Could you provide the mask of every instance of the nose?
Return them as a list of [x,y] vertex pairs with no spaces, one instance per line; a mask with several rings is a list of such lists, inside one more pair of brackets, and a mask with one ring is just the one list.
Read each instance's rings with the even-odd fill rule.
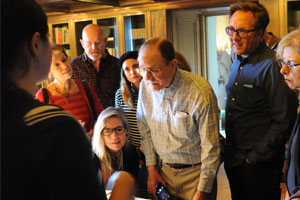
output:
[[116,132],[116,130],[112,130],[111,138],[116,138],[118,136]]
[[133,75],[138,74],[138,69],[135,68],[131,70],[130,73]]
[[61,64],[63,69],[67,69],[68,68],[68,64],[67,63],[63,63]]
[[96,44],[94,42],[91,44],[91,48],[94,49],[96,48]]
[[232,39],[235,40],[237,40],[241,38],[238,36],[238,32],[235,32],[235,30],[232,36]]
[[284,65],[283,65],[280,71],[281,73],[281,74],[285,75],[289,74],[289,70],[288,67],[287,67]]
[[147,70],[143,76],[144,79],[147,80],[151,80],[153,77],[153,75],[148,71]]

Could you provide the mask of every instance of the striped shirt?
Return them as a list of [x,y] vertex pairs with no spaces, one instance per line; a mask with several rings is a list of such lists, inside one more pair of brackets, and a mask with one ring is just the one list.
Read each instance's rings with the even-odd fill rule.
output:
[[121,89],[118,89],[115,95],[115,107],[119,107],[119,108],[123,109],[124,112],[129,124],[130,134],[128,139],[130,143],[137,147],[140,147],[141,145],[141,138],[138,127],[137,126],[136,111],[138,99],[138,91],[136,91],[132,86],[131,90],[132,98],[133,98],[134,108],[130,108],[126,105],[124,101],[121,93]]
[[142,80],[140,87],[137,114],[138,125],[142,139],[141,143],[146,157],[146,165],[156,165],[155,150],[165,163],[191,164],[202,163],[201,168],[200,180],[198,186],[198,190],[205,192],[211,191],[220,160],[220,153],[218,124],[219,114],[216,97],[211,87],[207,81],[200,76],[181,70],[178,67],[175,77],[170,87],[162,89],[159,91],[153,91],[147,87],[146,83]]

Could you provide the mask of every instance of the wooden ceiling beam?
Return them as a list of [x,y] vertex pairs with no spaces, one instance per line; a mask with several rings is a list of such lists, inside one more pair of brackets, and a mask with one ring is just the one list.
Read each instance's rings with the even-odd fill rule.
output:
[[60,4],[67,4],[79,2],[79,3],[83,2],[95,4],[104,5],[114,6],[115,7],[120,5],[119,0],[37,0],[38,3],[42,5]]

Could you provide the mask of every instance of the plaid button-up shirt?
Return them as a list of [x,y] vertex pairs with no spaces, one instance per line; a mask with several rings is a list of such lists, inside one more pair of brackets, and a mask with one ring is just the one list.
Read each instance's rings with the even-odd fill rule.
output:
[[176,75],[170,87],[157,91],[152,91],[143,80],[140,86],[137,113],[138,126],[142,137],[142,145],[146,158],[146,165],[156,165],[155,151],[159,155],[163,162],[167,163],[190,164],[202,163],[198,190],[210,193],[220,161],[220,151],[218,125],[219,114],[216,97],[209,83],[203,78],[197,75],[177,69]]
[[114,102],[115,94],[120,85],[120,69],[118,65],[118,59],[112,56],[106,50],[106,56],[101,59],[99,71],[98,73],[91,61],[86,54],[81,55],[71,60],[71,64],[73,72],[73,78],[80,80],[85,80],[91,83],[98,97],[104,108],[106,108],[110,106],[114,106]]

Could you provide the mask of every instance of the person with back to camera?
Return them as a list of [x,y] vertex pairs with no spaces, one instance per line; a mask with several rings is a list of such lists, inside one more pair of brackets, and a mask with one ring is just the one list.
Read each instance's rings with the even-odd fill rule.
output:
[[[300,91],[300,30],[296,30],[283,37],[278,46],[276,53],[281,65],[281,72],[284,77],[285,81],[289,87],[293,90]],[[286,196],[285,200],[300,200],[300,120],[299,112],[296,120],[294,126],[289,142],[287,154],[287,162],[285,175],[286,177]]]
[[[46,79],[48,74],[51,61],[51,48],[48,37],[49,37],[47,21],[47,17],[41,7],[33,0],[3,0],[1,16],[3,32],[1,32],[2,46],[6,53],[1,66],[2,73],[1,82],[1,105],[2,109],[1,128],[3,147],[2,156],[3,162],[1,179],[3,183],[1,190],[3,199],[85,199],[106,200],[106,195],[101,180],[101,176],[97,176],[96,168],[92,156],[91,146],[81,126],[73,116],[56,105],[46,105],[33,99],[36,84]],[[115,183],[112,199],[129,199],[134,180],[128,173],[121,173]]]
[[54,78],[54,81],[45,88],[40,89],[36,94],[36,98],[40,101],[45,103],[54,104],[59,106],[73,114],[76,118],[83,126],[88,136],[91,137],[93,133],[94,123],[99,115],[103,108],[92,87],[89,82],[82,82],[78,80],[71,79],[72,75],[72,69],[70,65],[69,59],[63,47],[52,44],[52,60],[49,75],[50,78]]
[[136,179],[138,171],[138,155],[135,147],[127,142],[127,136],[130,135],[128,122],[122,110],[118,108],[112,107],[108,107],[100,114],[95,125],[93,138],[92,139],[92,144],[93,150],[97,156],[96,161],[97,165],[101,170],[105,186],[108,182],[108,181],[112,174],[116,171],[125,171],[130,172]]
[[240,2],[231,5],[229,11],[230,20],[229,25],[226,30],[233,48],[237,56],[234,61],[231,69],[228,83],[226,87],[227,96],[226,103],[226,120],[225,124],[226,136],[226,143],[224,155],[224,163],[225,169],[229,182],[233,200],[268,200],[273,200],[280,199],[280,183],[284,158],[285,144],[288,139],[293,124],[296,117],[296,111],[298,104],[295,94],[287,87],[280,73],[279,64],[276,60],[275,51],[268,48],[262,38],[265,30],[269,22],[269,16],[267,11],[262,5],[252,2]]
[[120,78],[120,69],[118,66],[118,59],[111,55],[109,53],[106,49],[107,39],[102,29],[99,25],[93,24],[89,24],[84,27],[82,34],[82,38],[80,41],[85,53],[71,60],[71,64],[73,71],[73,78],[80,80],[85,80],[91,83],[96,93],[104,108],[106,108],[110,106],[114,106],[114,99],[116,90],[119,88]]
[[[137,117],[138,125],[142,138],[142,145],[146,159],[146,165],[148,169],[148,191],[156,197],[156,185],[160,183],[168,188],[171,195],[177,198],[199,200],[215,199],[215,195],[212,191],[215,178],[220,162],[220,151],[218,125],[219,114],[216,97],[209,83],[202,77],[180,69],[177,66],[177,61],[175,57],[175,52],[172,43],[162,38],[151,38],[142,45],[139,52],[138,60],[143,78],[140,85],[137,112]],[[157,163],[156,152],[159,158]]]

